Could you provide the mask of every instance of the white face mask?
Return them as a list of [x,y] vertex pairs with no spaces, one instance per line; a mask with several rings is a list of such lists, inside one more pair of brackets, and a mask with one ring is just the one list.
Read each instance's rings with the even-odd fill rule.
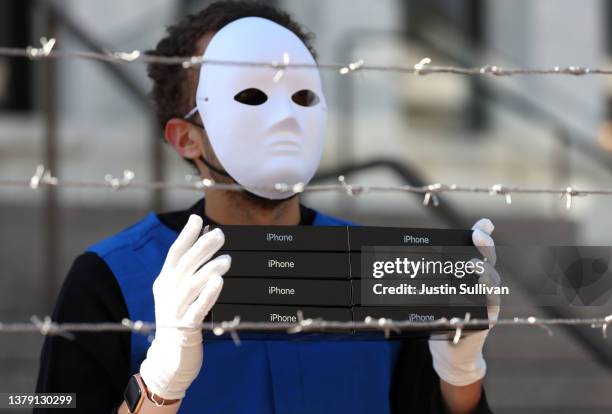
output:
[[[257,67],[202,64],[196,98],[198,109],[211,144],[222,166],[234,180],[256,195],[270,199],[285,199],[295,192],[278,192],[273,187],[278,183],[293,185],[299,183],[307,184],[313,176],[319,164],[323,149],[326,118],[326,104],[318,70],[314,68],[298,68],[290,67],[283,70],[271,67]],[[247,17],[232,22],[216,33],[209,44],[203,57],[206,60],[302,64],[315,65],[315,60],[302,41],[291,31],[269,20],[256,17]]]

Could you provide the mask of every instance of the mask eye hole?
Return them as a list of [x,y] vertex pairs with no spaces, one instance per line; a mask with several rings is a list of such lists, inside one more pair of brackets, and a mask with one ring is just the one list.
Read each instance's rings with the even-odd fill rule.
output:
[[317,94],[310,90],[304,89],[292,94],[292,101],[301,106],[308,107],[314,106],[318,104],[320,100]]
[[268,98],[264,92],[259,89],[255,88],[250,88],[243,90],[234,96],[235,100],[243,104],[254,106],[260,105],[266,102]]

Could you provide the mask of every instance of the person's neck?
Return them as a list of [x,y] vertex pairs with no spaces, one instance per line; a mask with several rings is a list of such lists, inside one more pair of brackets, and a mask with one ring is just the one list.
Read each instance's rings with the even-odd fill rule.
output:
[[251,198],[246,194],[229,191],[209,191],[206,196],[205,209],[205,215],[218,224],[233,225],[298,225],[300,221],[300,216],[299,199],[296,197],[277,203],[270,203],[260,202]]

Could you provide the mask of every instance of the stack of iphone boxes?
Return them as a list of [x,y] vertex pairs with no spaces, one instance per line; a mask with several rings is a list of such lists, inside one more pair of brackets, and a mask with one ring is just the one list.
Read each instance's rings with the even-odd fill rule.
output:
[[427,320],[443,317],[463,317],[468,310],[473,318],[486,316],[486,307],[474,306],[470,308],[433,305],[423,301],[388,304],[384,302],[377,303],[362,295],[364,287],[369,292],[373,281],[369,268],[370,262],[380,255],[385,255],[385,248],[395,249],[416,246],[471,246],[471,231],[460,230],[391,228],[387,227],[358,227],[336,226],[328,227],[294,226],[222,226],[226,241],[220,254],[227,253],[233,258],[231,268],[224,277],[224,287],[217,302],[212,311],[212,322],[232,321],[236,316],[242,321],[281,323],[294,323],[299,321],[299,313],[303,318],[322,319],[329,321],[364,321],[366,317],[400,320]]

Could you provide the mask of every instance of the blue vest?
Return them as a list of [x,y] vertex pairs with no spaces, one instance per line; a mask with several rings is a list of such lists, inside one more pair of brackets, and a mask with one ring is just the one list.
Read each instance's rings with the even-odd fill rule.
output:
[[[397,341],[347,340],[244,340],[239,347],[230,340],[204,340],[204,364],[198,376],[187,391],[180,408],[179,413],[205,413],[209,414],[258,413],[296,414],[329,413],[386,413],[390,412],[389,395],[393,368],[399,348]],[[126,303],[130,319],[154,322],[154,301],[151,286],[160,271],[170,246],[179,234],[163,224],[153,212],[140,221],[115,235],[88,248],[104,260],[116,277]],[[150,345],[146,336],[133,333],[131,337],[131,372],[137,373]],[[351,225],[352,224],[317,212],[314,222],[315,226]]]

